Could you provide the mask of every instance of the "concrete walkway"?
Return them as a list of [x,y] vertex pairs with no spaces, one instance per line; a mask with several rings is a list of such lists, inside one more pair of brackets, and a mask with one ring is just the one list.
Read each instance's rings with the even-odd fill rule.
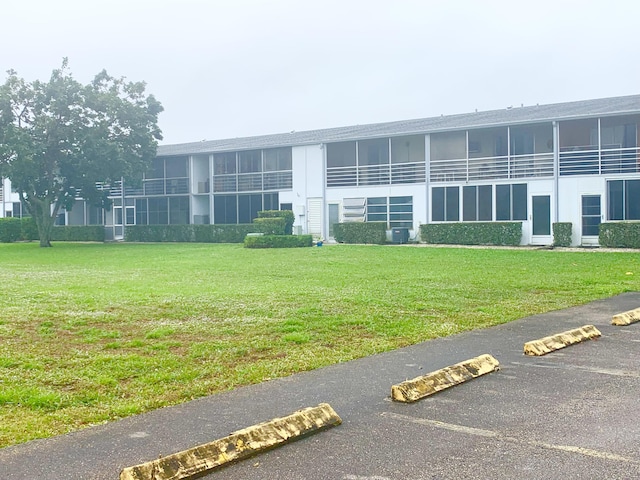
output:
[[[327,401],[343,419],[342,425],[268,452],[210,474],[205,478],[248,479],[337,479],[341,480],[490,479],[623,479],[640,478],[640,423],[637,419],[637,406],[640,399],[640,323],[625,327],[610,326],[611,315],[640,307],[640,293],[629,293],[587,305],[525,318],[505,325],[426,342],[414,346],[201,399],[70,434],[0,450],[0,478],[4,480],[117,479],[121,469],[220,438],[236,430]],[[488,352],[501,362],[501,370],[442,392],[414,404],[391,403],[390,385]],[[524,342],[585,325],[593,324],[603,333],[600,339],[578,344],[542,357],[525,357],[522,352]]]

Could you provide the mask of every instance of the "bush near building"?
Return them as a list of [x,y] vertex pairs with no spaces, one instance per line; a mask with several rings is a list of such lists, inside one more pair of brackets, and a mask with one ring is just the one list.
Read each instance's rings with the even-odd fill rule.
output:
[[339,223],[334,225],[335,240],[340,243],[359,244],[386,244],[386,231],[387,227],[385,222],[351,222],[347,223]]
[[310,247],[313,245],[313,240],[312,235],[247,235],[244,241],[244,247],[249,248],[287,248]]
[[423,242],[430,244],[477,245],[494,245],[515,246],[520,245],[522,234],[522,222],[457,222],[453,223],[425,224],[420,226],[420,235]]
[[558,222],[552,224],[553,232],[553,245],[561,247],[567,247],[571,245],[572,239],[572,222]]
[[605,247],[632,248],[640,248],[640,221],[622,221],[620,222],[613,222],[601,223],[599,233],[599,242],[600,246]]

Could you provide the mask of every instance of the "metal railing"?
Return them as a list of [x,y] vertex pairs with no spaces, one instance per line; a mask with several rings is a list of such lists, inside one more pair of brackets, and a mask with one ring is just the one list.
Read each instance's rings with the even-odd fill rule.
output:
[[636,147],[623,148],[618,145],[605,145],[600,149],[596,146],[590,145],[582,146],[565,147],[561,148],[559,155],[559,172],[561,176],[580,175],[588,175],[634,173],[640,172],[640,148]]
[[421,183],[425,181],[426,175],[425,161],[422,162],[400,163],[376,165],[370,165],[339,167],[328,167],[326,171],[326,177],[327,187],[339,187],[362,186],[416,183]]
[[429,179],[433,182],[449,182],[503,179],[553,176],[553,153],[549,153],[503,156],[484,157],[464,159],[432,160],[430,164]]

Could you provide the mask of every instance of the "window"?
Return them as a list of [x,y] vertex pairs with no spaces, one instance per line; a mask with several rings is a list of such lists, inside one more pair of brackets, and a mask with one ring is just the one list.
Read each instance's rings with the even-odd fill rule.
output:
[[484,185],[482,186],[467,186],[463,187],[463,221],[492,221],[492,185]]
[[214,175],[236,174],[236,152],[228,152],[226,153],[214,154]]
[[275,171],[292,170],[292,152],[291,148],[278,148],[276,149],[264,150],[265,163],[264,168],[265,171]]
[[367,198],[366,203],[366,222],[383,222],[387,223],[387,197],[373,197],[371,198]]
[[432,190],[432,221],[459,221],[459,187],[434,187]]
[[258,216],[258,212],[262,210],[277,210],[279,204],[278,193],[258,193],[254,194],[228,195],[214,195],[214,224],[225,224],[250,223]]
[[389,228],[400,227],[413,228],[413,196],[403,196],[401,197],[371,197],[366,199],[366,222],[385,222]]
[[136,199],[135,203],[136,221],[136,225],[145,225],[148,223],[147,218],[147,199]]
[[148,219],[150,225],[155,225],[157,224],[164,225],[168,224],[168,198],[164,197],[158,198],[148,198]]
[[247,173],[262,172],[262,165],[261,150],[255,150],[253,151],[249,151],[239,152],[238,156],[239,160],[239,173]]
[[527,184],[515,184],[511,185],[496,185],[496,220],[501,221],[527,220]]
[[342,142],[340,143],[331,143],[327,145],[327,165],[329,168],[338,167],[356,166],[356,142]]
[[608,220],[640,220],[640,180],[617,180],[607,182],[608,204]]
[[180,178],[188,176],[188,166],[187,157],[178,157],[174,158],[166,158],[166,178]]
[[189,224],[189,197],[170,197],[169,200],[169,224]]

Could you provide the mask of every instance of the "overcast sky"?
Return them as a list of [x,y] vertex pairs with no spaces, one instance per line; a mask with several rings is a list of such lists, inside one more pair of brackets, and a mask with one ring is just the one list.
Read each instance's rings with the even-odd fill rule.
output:
[[0,66],[3,72],[12,68],[27,80],[48,79],[52,69],[59,67],[63,57],[68,57],[73,75],[85,84],[101,70],[136,81],[143,80],[166,109],[159,117],[165,144],[218,139],[417,118],[528,105],[543,104],[640,93],[640,3],[636,0],[458,0],[127,0],[3,0],[0,34]]

